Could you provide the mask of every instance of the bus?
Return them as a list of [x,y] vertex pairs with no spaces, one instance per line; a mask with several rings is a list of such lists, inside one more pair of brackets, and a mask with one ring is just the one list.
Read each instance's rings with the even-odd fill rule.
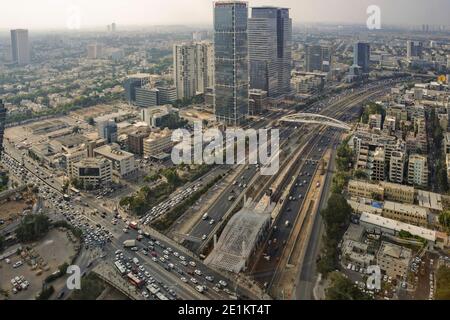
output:
[[126,270],[124,266],[118,261],[115,261],[115,265],[119,272],[122,276],[126,274]]

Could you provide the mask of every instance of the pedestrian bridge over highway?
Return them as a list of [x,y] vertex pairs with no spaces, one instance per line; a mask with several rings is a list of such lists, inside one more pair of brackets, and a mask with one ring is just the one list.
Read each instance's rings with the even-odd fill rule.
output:
[[329,126],[338,128],[346,130],[350,130],[352,128],[344,122],[323,115],[310,113],[296,113],[298,114],[287,115],[280,119],[280,121],[288,122],[303,123],[316,124]]

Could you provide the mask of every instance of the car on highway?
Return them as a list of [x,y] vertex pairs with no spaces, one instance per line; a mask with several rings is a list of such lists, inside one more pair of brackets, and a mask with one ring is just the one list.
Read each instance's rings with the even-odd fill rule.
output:
[[198,282],[195,278],[191,278],[190,281],[195,284],[199,283]]

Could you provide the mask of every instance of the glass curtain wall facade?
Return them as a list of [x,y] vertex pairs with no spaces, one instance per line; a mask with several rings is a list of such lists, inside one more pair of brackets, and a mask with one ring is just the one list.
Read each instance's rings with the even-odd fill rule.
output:
[[238,126],[244,122],[248,113],[249,99],[248,100],[249,81],[247,25],[248,23],[248,7],[247,2],[237,1],[218,1],[214,3],[214,41],[215,63],[215,113],[217,120],[227,125]]

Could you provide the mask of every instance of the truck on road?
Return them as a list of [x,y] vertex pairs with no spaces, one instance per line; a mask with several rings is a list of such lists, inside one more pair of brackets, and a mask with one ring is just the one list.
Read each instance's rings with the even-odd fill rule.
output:
[[128,248],[135,247],[136,245],[136,241],[135,239],[131,239],[129,240],[125,240],[123,243],[123,247]]

